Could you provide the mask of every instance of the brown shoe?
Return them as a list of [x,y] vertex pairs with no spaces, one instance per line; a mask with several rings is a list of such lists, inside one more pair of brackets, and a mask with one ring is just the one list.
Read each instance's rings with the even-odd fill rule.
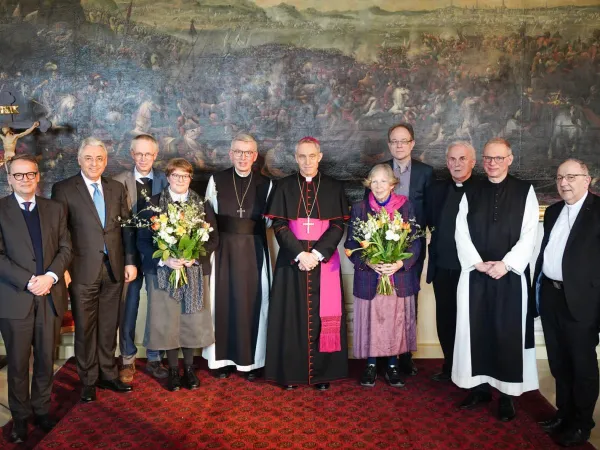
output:
[[124,383],[129,384],[133,381],[134,375],[136,371],[135,366],[134,364],[126,364],[121,367],[121,369],[119,372],[119,376],[120,380]]

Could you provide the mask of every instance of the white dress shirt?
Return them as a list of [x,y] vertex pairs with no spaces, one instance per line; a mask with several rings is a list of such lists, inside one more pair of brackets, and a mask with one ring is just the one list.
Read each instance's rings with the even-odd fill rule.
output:
[[[14,193],[14,195],[19,205],[22,210],[25,210],[25,206],[23,203],[27,201],[21,197],[16,193]],[[29,205],[29,211],[33,211],[37,204],[35,195],[28,201],[32,204]],[[45,275],[52,277],[54,281],[53,284],[57,284],[58,278],[56,274],[50,271],[48,271]],[[36,277],[33,274],[31,278],[32,278]]]
[[100,177],[97,181],[93,181],[86,177],[84,173],[82,171],[81,173],[82,177],[87,187],[92,199],[93,199],[94,191],[94,186],[91,185],[94,184],[94,183],[98,185],[99,192],[101,193],[104,198],[101,178]]
[[568,238],[573,225],[577,217],[588,194],[587,191],[584,196],[578,201],[572,205],[565,204],[551,231],[548,243],[545,249],[543,263],[542,271],[547,278],[558,281],[563,281],[562,264],[563,257]]
[[169,193],[171,198],[173,202],[186,202],[188,198],[189,194],[189,190],[187,191],[183,194],[178,194],[172,191],[170,187],[169,188]]
[[148,175],[144,175],[140,173],[137,169],[137,167],[135,167],[134,170],[134,175],[136,182],[142,184],[144,183],[140,180],[143,178],[147,178],[151,180],[153,180],[153,170],[150,171]]

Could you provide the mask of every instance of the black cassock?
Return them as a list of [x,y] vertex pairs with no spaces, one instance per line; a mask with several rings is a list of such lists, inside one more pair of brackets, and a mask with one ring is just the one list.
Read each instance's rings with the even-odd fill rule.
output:
[[[294,384],[313,384],[327,382],[347,377],[347,342],[345,312],[342,299],[341,336],[341,351],[325,353],[319,351],[319,336],[321,331],[320,308],[320,263],[314,270],[306,272],[299,269],[295,259],[302,251],[317,250],[327,262],[336,251],[344,233],[344,223],[349,219],[349,209],[342,183],[320,173],[310,182],[306,182],[305,177],[295,174],[279,180],[266,215],[273,220],[273,228],[280,247],[276,263],[269,309],[265,378],[283,385]],[[317,241],[298,240],[289,227],[290,221],[306,218],[312,207],[311,219],[329,220],[329,227]]]
[[[213,175],[207,190],[207,196],[217,211],[217,221],[220,239],[219,248],[215,251],[214,278],[215,295],[213,300],[215,332],[215,345],[204,350],[203,355],[208,361],[211,369],[232,365],[238,366],[238,370],[251,370],[264,366],[264,334],[266,334],[266,314],[270,273],[264,214],[266,210],[271,180],[254,171],[251,176],[241,177],[231,168]],[[256,348],[261,333],[262,348]],[[217,198],[212,198],[215,191]]]

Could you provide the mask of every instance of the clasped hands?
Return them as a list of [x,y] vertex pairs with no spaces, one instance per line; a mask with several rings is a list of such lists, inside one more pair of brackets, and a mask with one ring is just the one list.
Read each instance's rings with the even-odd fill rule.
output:
[[52,286],[54,283],[54,279],[49,275],[41,275],[37,276],[32,276],[27,285],[27,290],[36,296],[48,295]]
[[375,264],[367,263],[368,266],[380,275],[384,275],[391,276],[403,267],[403,261],[399,260],[394,263],[385,263]]
[[181,258],[180,259],[174,258],[168,258],[164,263],[166,266],[174,270],[177,270],[183,268],[184,266],[190,268],[196,261],[195,259],[189,260],[188,260]]
[[508,273],[505,263],[502,261],[489,261],[487,262],[480,262],[474,265],[475,269],[490,276],[492,278],[496,280],[501,278]]
[[318,259],[313,253],[307,252],[302,252],[298,257],[298,266],[301,271],[310,271],[314,269],[319,263]]

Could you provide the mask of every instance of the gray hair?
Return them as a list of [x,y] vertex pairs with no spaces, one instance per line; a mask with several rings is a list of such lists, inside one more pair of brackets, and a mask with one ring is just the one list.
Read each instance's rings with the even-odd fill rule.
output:
[[149,134],[140,134],[132,139],[130,146],[130,151],[134,151],[135,147],[135,144],[139,141],[145,141],[150,142],[154,145],[156,154],[159,150],[159,147],[157,139],[153,136]]
[[243,132],[238,134],[233,138],[231,143],[231,147],[233,147],[234,142],[238,141],[241,142],[250,142],[254,143],[256,150],[258,149],[258,144],[255,138],[251,135]]
[[100,139],[93,137],[88,137],[81,142],[79,148],[78,147],[77,158],[79,159],[84,148],[88,146],[98,146],[103,148],[107,156],[108,156],[108,151],[106,145]]
[[574,158],[568,158],[559,165],[559,168],[563,165],[568,162],[573,162],[578,164],[585,175],[589,176],[589,170],[587,166],[582,160]]
[[450,150],[456,147],[463,147],[467,149],[471,153],[473,160],[476,160],[476,151],[472,144],[466,141],[455,141],[451,143],[447,147],[445,155],[447,156]]
[[379,171],[383,171],[387,175],[389,180],[394,187],[399,183],[399,179],[395,175],[392,166],[386,163],[381,163],[383,164],[378,164],[373,167],[370,171],[367,177],[362,182],[363,186],[370,188],[373,175]]

